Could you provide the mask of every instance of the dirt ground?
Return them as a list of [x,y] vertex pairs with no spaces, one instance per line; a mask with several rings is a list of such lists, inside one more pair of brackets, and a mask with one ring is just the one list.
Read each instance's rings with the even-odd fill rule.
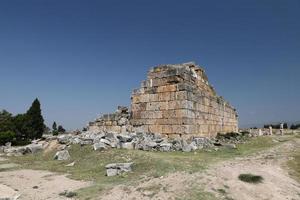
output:
[[[136,199],[141,199],[145,200],[152,199],[175,199],[180,196],[189,199],[191,188],[203,188],[204,191],[213,193],[218,199],[253,200],[296,200],[300,199],[300,184],[290,177],[284,165],[289,158],[287,154],[300,148],[300,139],[285,143],[267,151],[255,155],[223,162],[219,163],[203,173],[190,174],[186,173],[176,173],[163,177],[148,180],[145,179],[140,182],[137,187],[116,186],[105,194],[101,199],[107,200]],[[238,176],[243,173],[251,173],[257,175],[261,175],[264,179],[262,183],[258,184],[252,184],[239,181]]]
[[66,191],[64,190],[72,191],[76,190],[80,188],[85,187],[89,185],[89,183],[78,181],[73,180],[68,178],[64,175],[60,175],[53,173],[45,171],[31,170],[15,170],[13,171],[8,171],[0,172],[0,190],[3,196],[5,191],[8,196],[19,196],[19,200],[52,200],[71,199],[59,195],[59,193]]
[[[300,199],[300,184],[289,176],[287,168],[285,164],[291,157],[289,157],[290,153],[300,148],[300,139],[296,139],[281,144],[271,149],[256,154],[251,156],[236,158],[215,164],[204,172],[191,174],[180,172],[170,174],[164,177],[152,178],[145,177],[138,182],[134,186],[118,185],[107,191],[98,199],[111,200],[138,200],[159,199],[163,200],[168,199],[185,198],[189,199],[193,191],[197,190],[212,193],[219,199],[250,200],[296,200]],[[15,170],[0,172],[0,194],[8,194],[22,200],[36,200],[47,199],[51,200],[62,199],[68,199],[58,194],[65,190],[72,191],[89,186],[90,183],[72,180],[65,176],[45,171],[31,170]],[[264,179],[262,183],[256,184],[245,183],[239,180],[238,176],[243,173],[251,173],[257,175],[261,175]]]

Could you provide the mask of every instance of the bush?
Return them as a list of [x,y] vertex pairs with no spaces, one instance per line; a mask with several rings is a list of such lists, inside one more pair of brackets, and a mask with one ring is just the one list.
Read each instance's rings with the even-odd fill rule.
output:
[[57,129],[58,132],[61,133],[65,133],[66,130],[60,125],[59,125]]
[[14,132],[10,131],[3,131],[5,132],[0,132],[0,145],[3,145],[8,142],[12,142],[14,139],[16,135]]
[[293,130],[300,129],[300,124],[295,124],[297,125],[292,124],[290,128],[291,129]]
[[77,193],[75,192],[69,191],[65,191],[58,194],[61,196],[64,196],[68,198],[71,198],[77,196]]
[[52,132],[53,136],[56,136],[60,133],[56,130],[53,130]]
[[263,181],[263,177],[257,175],[249,174],[240,174],[238,178],[242,181],[244,182],[251,183],[255,184],[260,183]]

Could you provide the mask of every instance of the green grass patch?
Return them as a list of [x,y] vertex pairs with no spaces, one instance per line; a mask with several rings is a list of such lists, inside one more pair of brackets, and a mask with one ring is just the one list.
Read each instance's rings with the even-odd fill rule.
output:
[[263,181],[263,177],[258,175],[248,174],[240,174],[238,178],[242,181],[244,182],[251,183],[255,184],[260,183]]

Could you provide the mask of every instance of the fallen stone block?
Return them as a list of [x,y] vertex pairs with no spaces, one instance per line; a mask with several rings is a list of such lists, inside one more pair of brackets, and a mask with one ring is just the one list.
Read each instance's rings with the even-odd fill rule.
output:
[[117,138],[118,138],[120,142],[125,142],[123,143],[127,142],[130,142],[134,139],[132,137],[128,135],[125,135],[121,134],[123,135],[118,135]]
[[120,143],[121,148],[126,149],[134,149],[134,143],[132,142],[126,142],[124,143]]
[[170,143],[163,143],[159,144],[159,151],[161,151],[166,152],[171,151],[172,144]]
[[66,144],[70,142],[71,136],[67,135],[61,135],[57,137],[57,139],[60,144]]
[[110,146],[111,145],[111,141],[107,139],[100,139],[100,143],[103,143]]
[[26,148],[26,152],[32,153],[36,153],[43,150],[43,145],[41,144],[29,144],[31,145],[27,145]]
[[70,163],[64,166],[69,167],[73,167],[75,164],[75,162],[71,162],[73,163]]
[[99,143],[95,143],[93,146],[93,147],[95,151],[99,151],[107,149],[106,145],[104,143],[100,142]]
[[59,151],[55,154],[54,159],[57,160],[69,160],[71,158],[69,153],[68,150],[61,150],[63,151]]
[[129,172],[133,170],[132,169],[133,162],[129,163],[115,163],[109,164],[105,166],[106,170],[106,175],[109,176],[115,176],[121,174],[125,172]]

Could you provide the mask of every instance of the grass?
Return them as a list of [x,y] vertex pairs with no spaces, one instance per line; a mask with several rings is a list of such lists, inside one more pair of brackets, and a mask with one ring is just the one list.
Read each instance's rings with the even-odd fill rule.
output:
[[287,164],[290,170],[289,174],[293,177],[300,183],[300,150],[297,150],[292,156],[293,159],[288,161]]
[[254,184],[261,183],[263,181],[263,177],[258,175],[248,174],[240,174],[238,178],[242,181],[245,182]]
[[[137,185],[141,177],[159,177],[171,173],[181,171],[192,173],[202,171],[213,163],[239,156],[244,156],[278,145],[278,143],[272,141],[272,137],[262,137],[258,138],[252,138],[244,144],[238,145],[238,149],[225,149],[221,151],[215,151],[213,150],[209,152],[202,150],[194,152],[151,152],[134,150],[116,149],[112,149],[102,152],[93,150],[92,146],[87,146],[73,145],[69,150],[72,159],[68,161],[62,161],[52,160],[55,152],[41,153],[19,157],[11,157],[9,161],[20,165],[19,168],[24,168],[46,170],[70,174],[71,178],[79,180],[92,181],[94,184],[90,187],[76,191],[78,199],[93,199],[97,197],[104,191],[118,184],[131,185]],[[105,176],[105,165],[113,162],[134,162],[133,172],[121,176],[109,177]],[[204,194],[203,191],[198,190],[190,194],[192,199],[203,199],[208,194]],[[66,167],[66,165],[72,162],[76,162],[73,167]],[[205,196],[202,198],[200,192]]]

